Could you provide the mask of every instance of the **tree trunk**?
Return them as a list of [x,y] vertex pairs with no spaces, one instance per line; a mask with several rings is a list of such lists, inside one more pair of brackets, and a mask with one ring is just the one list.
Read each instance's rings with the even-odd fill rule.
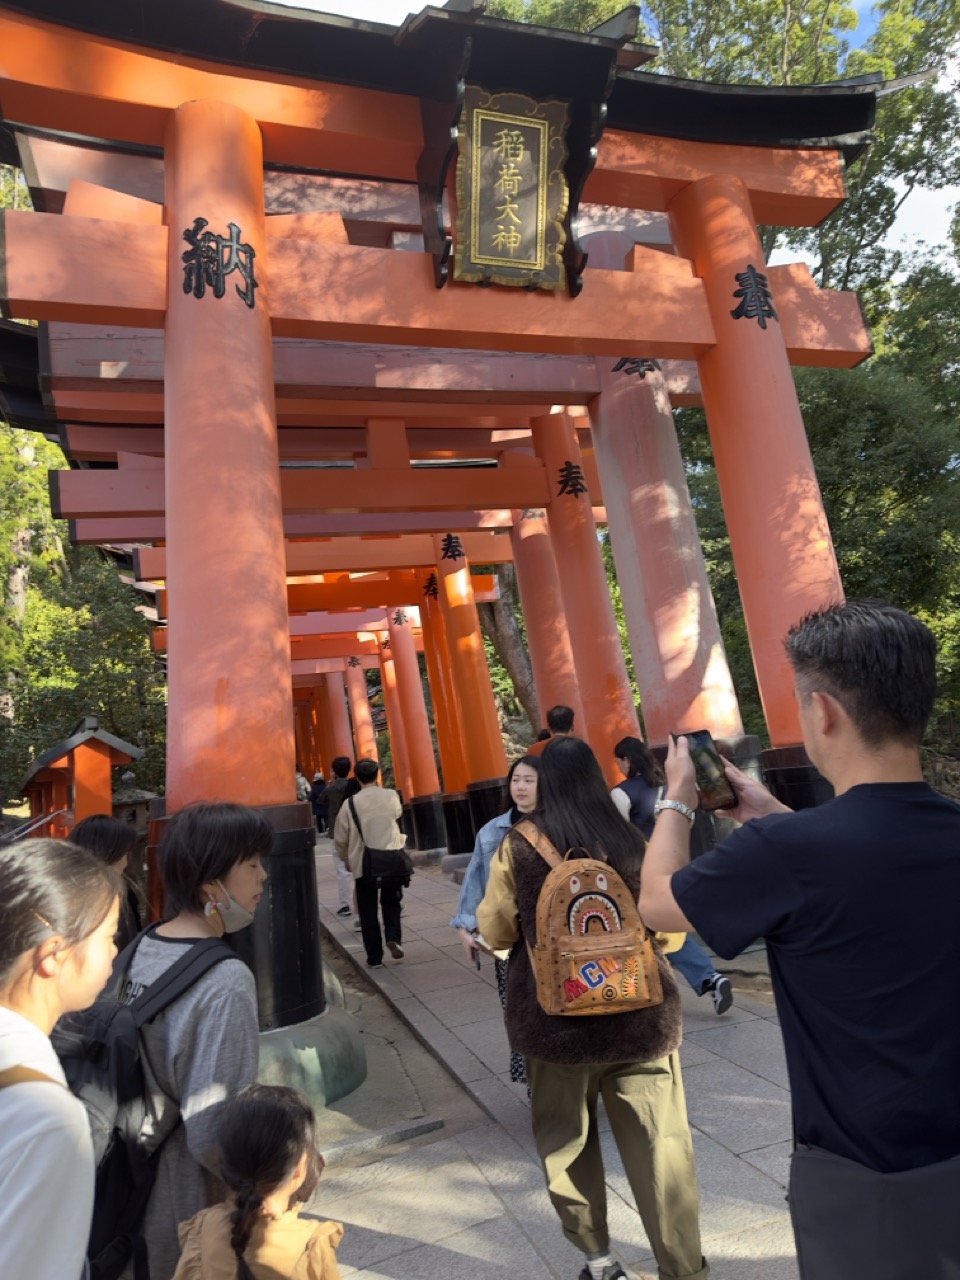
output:
[[519,605],[517,586],[513,565],[508,563],[497,567],[499,597],[497,601],[478,603],[478,612],[483,632],[490,641],[511,679],[516,696],[530,722],[532,731],[536,733],[540,725],[540,715],[530,659],[522,638],[517,620]]

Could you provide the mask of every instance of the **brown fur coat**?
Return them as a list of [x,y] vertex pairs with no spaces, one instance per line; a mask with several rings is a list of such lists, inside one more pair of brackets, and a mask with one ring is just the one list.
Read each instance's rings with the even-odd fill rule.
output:
[[[634,1012],[584,1017],[547,1015],[537,1001],[535,981],[524,938],[534,941],[536,934],[536,906],[541,888],[551,868],[523,837],[513,830],[508,837],[500,856],[510,856],[514,871],[517,905],[522,936],[511,952],[507,975],[506,1026],[511,1050],[551,1063],[578,1064],[649,1061],[666,1056],[679,1046],[682,1036],[681,1006],[676,982],[670,964],[657,952],[664,995],[662,1004]],[[622,877],[636,898],[639,893],[639,873]]]

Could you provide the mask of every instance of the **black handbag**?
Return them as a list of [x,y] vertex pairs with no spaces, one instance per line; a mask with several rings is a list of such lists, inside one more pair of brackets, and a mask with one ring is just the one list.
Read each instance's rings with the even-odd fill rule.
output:
[[409,854],[405,848],[386,850],[371,847],[366,844],[358,815],[354,803],[354,798],[350,796],[348,803],[353,820],[364,847],[362,863],[362,876],[379,881],[397,881],[406,887],[414,873],[414,867]]

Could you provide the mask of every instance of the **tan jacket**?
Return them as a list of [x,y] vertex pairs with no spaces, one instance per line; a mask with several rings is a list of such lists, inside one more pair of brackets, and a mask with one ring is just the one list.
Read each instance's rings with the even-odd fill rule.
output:
[[363,833],[361,838],[353,821],[349,801],[344,803],[337,818],[334,830],[334,844],[338,854],[357,879],[361,877],[364,843],[371,848],[387,850],[405,848],[406,837],[397,824],[403,812],[401,802],[397,791],[373,784],[364,788],[353,799]]
[[[335,1250],[344,1235],[341,1223],[298,1217],[299,1211],[295,1206],[279,1219],[262,1218],[254,1228],[244,1257],[257,1280],[341,1280]],[[230,1244],[232,1203],[222,1203],[202,1211],[180,1226],[179,1231],[182,1252],[173,1280],[237,1280],[237,1258]]]

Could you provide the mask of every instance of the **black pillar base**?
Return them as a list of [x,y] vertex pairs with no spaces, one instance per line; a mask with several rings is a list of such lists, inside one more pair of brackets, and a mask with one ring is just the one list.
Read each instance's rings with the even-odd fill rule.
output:
[[400,826],[406,837],[407,843],[410,847],[416,848],[414,824],[413,816],[409,802],[403,802],[402,807],[402,814],[400,820]]
[[834,787],[814,768],[802,744],[766,749],[761,754],[764,779],[771,792],[784,804],[795,810],[817,806],[834,797]]
[[504,778],[497,778],[468,783],[467,792],[471,817],[475,833],[490,820],[502,812],[503,806]]
[[444,794],[442,798],[442,813],[446,836],[446,843],[448,854],[471,854],[475,841],[475,831],[471,816],[469,801],[465,792]]
[[[296,1025],[321,1014],[325,1009],[315,864],[315,829],[310,804],[298,803],[261,807],[274,832],[273,848],[266,861],[268,878],[252,925],[225,938],[254,973],[257,989],[260,1031]],[[151,886],[151,906],[156,914],[159,883],[156,868],[156,851],[167,817],[154,816],[152,811],[148,852],[148,881]]]
[[430,850],[444,847],[446,843],[440,793],[434,793],[429,795],[416,796],[411,799],[410,806],[414,834],[413,847],[418,850]]

